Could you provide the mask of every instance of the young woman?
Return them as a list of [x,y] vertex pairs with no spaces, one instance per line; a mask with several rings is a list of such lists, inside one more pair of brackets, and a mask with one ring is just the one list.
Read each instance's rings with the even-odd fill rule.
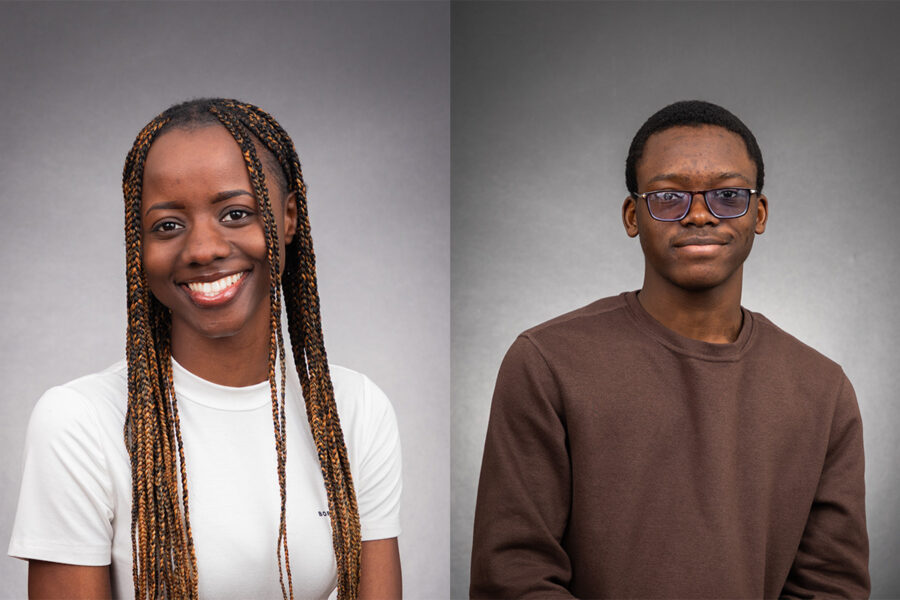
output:
[[[29,593],[31,597],[114,598],[326,598],[336,587],[339,599],[400,597],[399,531],[400,453],[394,413],[384,394],[363,375],[327,363],[322,334],[313,250],[306,207],[306,189],[293,143],[277,122],[258,107],[233,100],[203,99],[172,106],[144,127],[127,157],[123,176],[129,318],[125,361],[47,392],[35,407],[27,435],[24,476],[9,554],[29,560]],[[291,352],[287,354],[280,322],[285,307]]]

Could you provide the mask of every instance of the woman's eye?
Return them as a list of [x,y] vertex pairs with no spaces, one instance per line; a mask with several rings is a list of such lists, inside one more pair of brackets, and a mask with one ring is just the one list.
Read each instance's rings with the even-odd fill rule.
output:
[[183,227],[178,223],[173,221],[164,221],[157,224],[153,227],[152,231],[157,232],[172,232]]
[[245,218],[251,215],[250,211],[242,209],[230,209],[225,215],[222,220],[225,221],[237,221]]

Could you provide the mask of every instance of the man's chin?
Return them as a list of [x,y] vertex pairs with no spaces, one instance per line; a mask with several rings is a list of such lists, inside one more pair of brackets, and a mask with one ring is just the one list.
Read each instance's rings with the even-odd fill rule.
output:
[[709,270],[699,270],[688,273],[679,273],[670,278],[669,281],[678,287],[686,291],[693,292],[705,292],[713,290],[726,284],[730,278],[727,274]]

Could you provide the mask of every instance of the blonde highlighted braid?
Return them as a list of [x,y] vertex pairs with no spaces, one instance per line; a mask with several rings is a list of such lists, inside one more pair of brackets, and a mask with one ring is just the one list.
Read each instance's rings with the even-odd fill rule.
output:
[[[286,520],[286,474],[285,351],[280,323],[283,293],[293,354],[328,498],[338,576],[338,599],[349,600],[357,598],[361,544],[359,516],[346,448],[338,416],[323,340],[314,256],[306,202],[306,188],[293,142],[274,118],[254,105],[228,99],[200,99],[173,106],[149,122],[138,135],[126,159],[123,175],[125,214],[127,298],[129,317],[126,350],[128,369],[128,404],[124,436],[130,457],[132,474],[132,549],[135,598],[198,598],[198,570],[191,530],[186,465],[172,375],[170,311],[151,294],[142,269],[141,200],[144,165],[151,144],[168,129],[221,125],[231,133],[241,150],[262,219],[270,272],[270,341],[268,367],[281,502],[279,532],[276,548],[280,582],[284,598],[293,598]],[[280,257],[278,234],[259,153],[272,164],[270,171],[287,180],[278,182],[295,195],[298,215],[297,233]],[[276,381],[276,360],[282,376]]]

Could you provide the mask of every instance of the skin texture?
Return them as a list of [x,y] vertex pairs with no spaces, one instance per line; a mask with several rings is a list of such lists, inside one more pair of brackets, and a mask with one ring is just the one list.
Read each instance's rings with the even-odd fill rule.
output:
[[366,541],[362,542],[360,572],[359,600],[377,600],[398,599],[402,598],[402,586],[401,567],[397,537],[385,539]]
[[[715,343],[734,342],[740,330],[742,322],[740,306],[742,284],[743,264],[750,252],[755,236],[764,232],[768,214],[768,200],[763,194],[752,195],[747,215],[732,219],[718,219],[710,213],[701,194],[695,194],[690,210],[683,220],[675,222],[662,222],[651,218],[645,201],[628,196],[623,205],[623,223],[629,237],[639,237],[645,260],[644,282],[638,298],[645,309],[663,325],[689,338]],[[637,166],[638,191],[642,193],[659,190],[704,190],[725,187],[756,188],[756,168],[740,136],[721,127],[704,125],[695,127],[675,127],[653,134],[647,141],[643,156]]]
[[28,579],[28,596],[32,600],[70,599],[68,600],[107,599],[111,598],[111,591],[109,566],[82,566],[32,560],[29,562]]
[[[172,311],[172,352],[175,359],[192,373],[218,384],[235,387],[252,385],[267,380],[267,356],[269,348],[269,275],[264,234],[248,174],[239,147],[224,126],[212,125],[200,128],[170,130],[159,137],[150,148],[145,165],[142,199],[142,233],[144,270],[153,295]],[[29,560],[29,598],[111,598],[109,566],[82,566]],[[368,600],[402,597],[400,561],[397,538],[362,542],[359,598]],[[238,292],[226,303],[216,307],[198,306],[183,287],[183,282],[216,278],[238,272],[247,272]],[[297,209],[293,194],[286,195],[266,160],[262,157],[269,195],[276,218],[282,255],[296,231]]]
[[[247,171],[239,148],[225,127],[214,125],[196,129],[174,129],[160,136],[151,146],[146,159],[142,197],[143,261],[147,280],[153,295],[172,311],[172,350],[174,358],[186,368],[204,379],[227,386],[247,386],[266,380],[269,342],[269,280],[264,233]],[[237,293],[228,303],[215,307],[199,306],[190,297],[184,282],[217,279],[221,276],[240,272],[246,273]],[[286,197],[272,176],[267,178],[267,186],[278,226],[282,256],[296,229],[296,206],[293,197]]]

